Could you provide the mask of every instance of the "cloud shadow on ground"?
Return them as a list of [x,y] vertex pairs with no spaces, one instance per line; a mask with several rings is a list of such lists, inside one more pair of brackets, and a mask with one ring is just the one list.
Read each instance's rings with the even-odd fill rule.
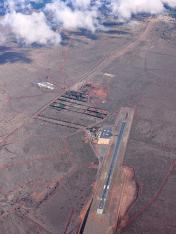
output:
[[11,63],[21,62],[22,63],[31,63],[31,59],[26,57],[25,53],[21,52],[16,52],[2,51],[4,50],[0,48],[0,64]]

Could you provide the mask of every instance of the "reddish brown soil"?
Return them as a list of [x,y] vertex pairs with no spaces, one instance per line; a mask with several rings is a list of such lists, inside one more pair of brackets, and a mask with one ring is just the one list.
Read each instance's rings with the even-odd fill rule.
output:
[[108,94],[106,88],[104,87],[98,87],[94,86],[91,90],[89,94],[91,98],[92,97],[96,97],[103,100],[106,100]]

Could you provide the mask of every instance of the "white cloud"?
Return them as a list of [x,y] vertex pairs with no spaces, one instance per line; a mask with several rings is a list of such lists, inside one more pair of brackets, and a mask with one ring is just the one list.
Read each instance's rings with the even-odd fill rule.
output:
[[176,8],[176,0],[161,0],[163,4],[168,4],[169,6],[174,8],[175,6]]
[[59,43],[60,41],[60,36],[49,27],[46,21],[46,20],[45,16],[43,12],[39,12],[39,13],[34,12],[30,15],[26,15],[21,13],[12,12],[7,14],[1,23],[5,26],[10,26],[11,29],[18,39],[22,39],[26,44],[38,43],[41,44],[54,43]]
[[22,9],[29,8],[30,6],[29,1],[25,0],[7,0],[5,1],[6,9],[10,10],[8,11],[13,11],[19,8],[19,6],[21,10]]
[[[93,32],[97,29],[98,23],[98,18],[102,18],[104,13],[99,10],[105,6],[109,8],[110,5],[111,15],[117,16],[121,20],[129,20],[133,14],[144,13],[155,14],[159,14],[165,11],[165,3],[172,7],[176,7],[176,0],[104,0],[54,0],[50,3],[47,3],[45,9],[39,9],[35,13],[29,0],[6,0],[6,7],[7,13],[1,23],[5,26],[9,26],[11,30],[15,35],[18,40],[23,40],[27,44],[31,44],[35,42],[42,44],[52,43],[56,43],[60,42],[60,35],[55,32],[51,27],[50,16],[54,20],[58,28],[63,28],[67,30],[76,30],[84,28]],[[33,2],[41,2],[45,0],[33,0]],[[50,17],[45,18],[48,12]],[[23,8],[23,13],[18,11]],[[3,38],[3,34],[1,31],[1,38]]]
[[97,16],[98,14],[96,10],[86,10],[76,9],[72,9],[64,3],[62,2],[59,3],[55,2],[53,3],[47,4],[46,9],[46,11],[50,12],[53,16],[58,24],[61,24],[64,29],[70,30],[74,30],[78,29],[83,28],[87,29],[91,31],[95,31],[97,23]]
[[75,7],[84,9],[88,9],[90,6],[91,0],[73,0],[73,3]]
[[157,14],[162,13],[165,9],[164,4],[167,4],[172,7],[176,7],[176,0],[112,0],[111,4],[112,6],[112,10],[115,15],[122,19],[129,19],[134,14],[142,13]]

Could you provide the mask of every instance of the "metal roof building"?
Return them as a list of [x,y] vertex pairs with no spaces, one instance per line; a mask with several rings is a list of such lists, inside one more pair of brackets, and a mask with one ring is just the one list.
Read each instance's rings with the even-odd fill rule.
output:
[[98,138],[98,142],[96,143],[101,144],[109,144],[112,136],[112,128],[108,127],[110,128],[104,128],[100,133],[99,137]]

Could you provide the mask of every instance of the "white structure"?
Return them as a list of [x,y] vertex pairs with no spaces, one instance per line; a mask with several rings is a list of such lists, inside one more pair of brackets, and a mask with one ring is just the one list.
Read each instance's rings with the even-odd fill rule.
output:
[[52,90],[56,89],[55,88],[55,87],[52,83],[46,82],[40,82],[36,84],[41,88],[46,88]]

